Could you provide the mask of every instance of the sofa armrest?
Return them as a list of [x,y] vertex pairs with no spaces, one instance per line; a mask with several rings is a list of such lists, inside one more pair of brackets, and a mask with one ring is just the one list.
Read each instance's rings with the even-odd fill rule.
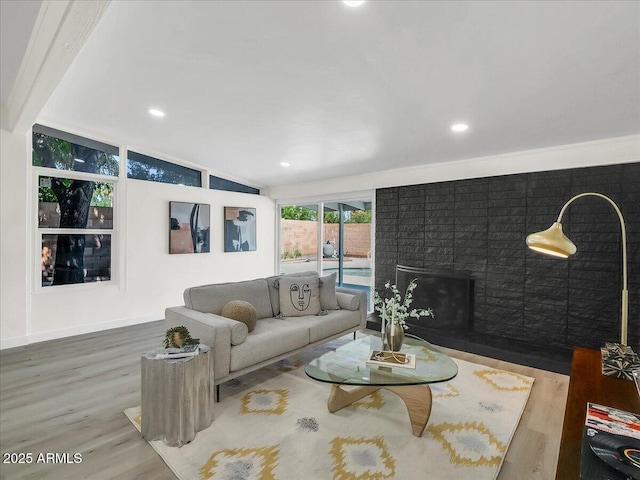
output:
[[165,325],[167,329],[182,325],[186,327],[193,338],[198,338],[201,343],[211,347],[214,360],[214,370],[215,378],[224,378],[229,374],[230,364],[231,334],[231,324],[224,320],[230,320],[217,315],[204,313],[182,306],[165,308]]
[[360,328],[366,328],[367,307],[368,308],[366,292],[363,290],[351,289],[343,287],[336,287],[336,296],[338,300],[338,304],[341,309],[354,310],[359,310],[360,316]]
[[185,307],[171,307],[165,309],[165,325],[167,329],[182,325],[188,328],[190,333],[193,338],[199,338],[201,343],[213,347],[216,343],[217,337],[228,337],[230,343],[230,327],[224,324],[218,325],[216,321],[212,319],[210,315]]

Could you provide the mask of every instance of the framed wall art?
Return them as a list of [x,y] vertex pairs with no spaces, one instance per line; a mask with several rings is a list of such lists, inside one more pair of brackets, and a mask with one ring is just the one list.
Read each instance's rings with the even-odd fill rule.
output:
[[224,251],[229,252],[252,251],[256,250],[256,208],[234,207],[224,207],[224,215],[225,219],[224,230]]
[[169,254],[199,253],[206,253],[210,252],[210,205],[206,204],[179,202],[170,202],[170,216],[169,250]]

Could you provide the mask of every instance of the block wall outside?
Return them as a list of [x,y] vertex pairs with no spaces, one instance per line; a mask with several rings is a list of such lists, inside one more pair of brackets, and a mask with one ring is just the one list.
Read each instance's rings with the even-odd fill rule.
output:
[[[352,257],[360,257],[365,258],[371,256],[371,224],[345,223],[344,229],[345,256]],[[324,233],[323,238],[325,243],[329,240],[335,247],[339,247],[339,224],[324,224]]]
[[293,253],[296,249],[304,256],[317,254],[317,235],[318,223],[314,221],[294,220],[283,220],[281,222],[280,238],[281,246],[281,252],[288,252]]
[[[281,252],[293,252],[297,249],[304,256],[317,254],[317,235],[318,223],[314,221],[294,220],[287,220],[283,219],[281,223]],[[371,255],[371,224],[355,224],[345,224],[344,242],[346,246],[345,251],[345,256],[356,257],[367,257]],[[339,224],[324,224],[323,243],[330,241],[335,248],[339,248]]]
[[598,348],[608,341],[619,341],[620,317],[621,261],[620,223],[614,210],[607,202],[595,197],[581,198],[570,205],[562,220],[564,232],[577,246],[578,252],[568,260],[555,259],[531,251],[524,245],[527,234],[548,228],[556,220],[562,206],[574,195],[584,192],[598,192],[613,198],[624,215],[627,230],[629,290],[629,344],[637,348],[640,340],[640,163],[504,176],[379,189],[376,194],[376,289],[381,290],[386,279],[395,279],[395,265],[400,264],[427,268],[435,272],[469,271],[475,280],[475,308],[474,329],[479,332],[525,341],[531,344],[569,348],[576,346]]

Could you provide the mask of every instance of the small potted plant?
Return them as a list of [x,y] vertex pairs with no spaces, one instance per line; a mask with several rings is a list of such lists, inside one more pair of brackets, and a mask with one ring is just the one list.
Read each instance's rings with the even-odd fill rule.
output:
[[410,310],[410,306],[413,300],[413,291],[417,286],[417,279],[413,279],[407,287],[403,297],[395,284],[391,284],[389,280],[385,284],[385,289],[392,294],[384,299],[378,292],[374,292],[374,307],[381,317],[381,331],[383,343],[383,348],[385,348],[385,341],[390,351],[400,351],[404,337],[404,331],[409,328],[405,321],[410,317],[418,318],[423,317],[435,317],[431,308],[423,309],[414,309]]
[[168,329],[165,334],[165,338],[163,343],[165,348],[180,348],[187,345],[195,345],[199,344],[199,339],[195,339],[191,337],[189,330],[184,326],[179,326]]

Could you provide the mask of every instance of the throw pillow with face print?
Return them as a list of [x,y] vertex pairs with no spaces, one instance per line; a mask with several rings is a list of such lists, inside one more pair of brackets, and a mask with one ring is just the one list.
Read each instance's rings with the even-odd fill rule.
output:
[[318,276],[311,277],[282,277],[279,282],[279,289],[280,311],[283,316],[287,317],[291,317],[307,315],[316,315],[320,313],[320,285]]

